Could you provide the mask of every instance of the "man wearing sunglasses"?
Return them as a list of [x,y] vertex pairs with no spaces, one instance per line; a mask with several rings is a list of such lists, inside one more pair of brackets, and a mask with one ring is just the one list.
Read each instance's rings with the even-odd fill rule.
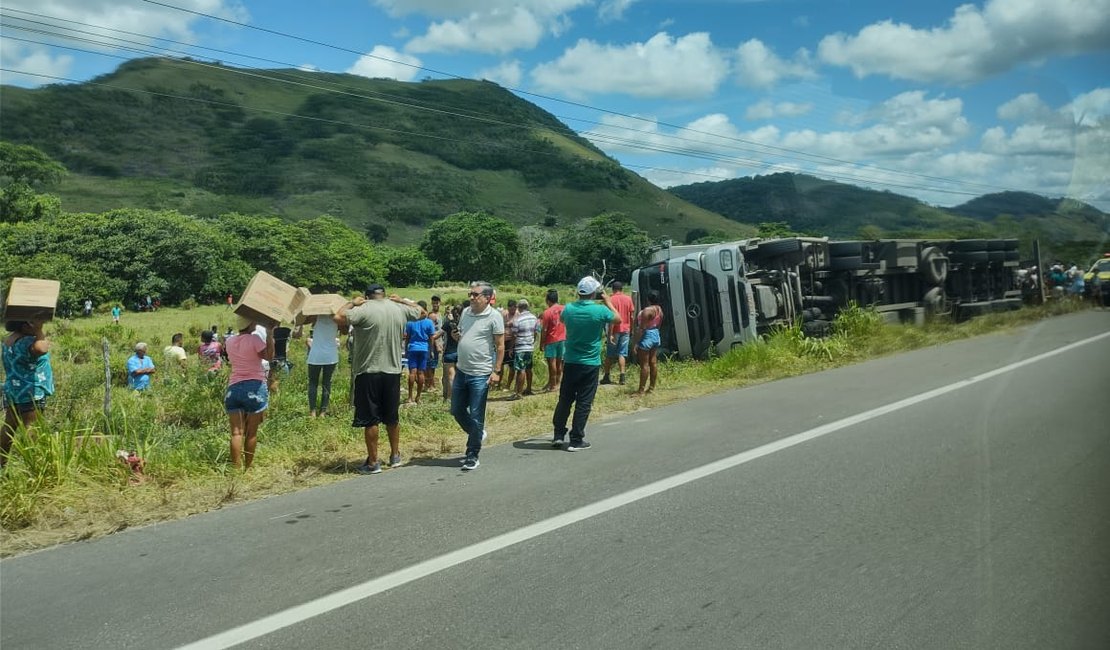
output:
[[451,412],[468,438],[462,470],[471,471],[479,466],[479,455],[485,436],[484,426],[487,396],[491,386],[498,384],[505,350],[505,325],[501,313],[491,305],[495,289],[486,282],[472,283],[469,295],[470,306],[462,311],[456,331],[451,334],[458,342],[456,371],[451,393]]

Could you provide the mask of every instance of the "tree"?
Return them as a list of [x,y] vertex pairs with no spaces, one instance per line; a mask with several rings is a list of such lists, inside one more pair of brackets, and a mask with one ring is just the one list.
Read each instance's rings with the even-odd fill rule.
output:
[[66,173],[65,167],[34,147],[0,142],[0,181],[4,185],[0,189],[0,222],[12,223],[21,221],[41,219],[58,213],[60,209],[60,200],[53,195],[36,193],[35,189],[55,184],[61,180]]
[[447,278],[459,280],[472,280],[477,279],[498,280],[511,277],[515,270],[520,244],[516,231],[510,223],[497,217],[481,212],[459,212],[439,221],[433,222],[428,228],[420,248],[430,259],[441,265]]
[[431,285],[443,276],[443,268],[439,264],[427,258],[425,254],[415,247],[404,247],[389,250],[385,252],[387,272],[387,281],[392,286],[426,286]]
[[39,150],[29,145],[18,145],[0,141],[0,180],[5,186],[11,183],[21,183],[34,188],[40,188],[55,184],[67,174],[65,167]]
[[633,269],[639,266],[646,257],[651,241],[646,232],[638,227],[636,223],[621,212],[603,213],[588,220],[570,234],[566,243],[572,257],[579,267],[580,275],[590,271],[601,273],[604,268],[607,276],[627,280]]
[[366,235],[369,240],[375,243],[383,243],[388,239],[389,233],[388,227],[382,224],[378,223],[369,222],[365,228]]
[[796,237],[800,235],[793,230],[789,223],[781,221],[775,222],[762,222],[758,224],[758,237],[767,239]]

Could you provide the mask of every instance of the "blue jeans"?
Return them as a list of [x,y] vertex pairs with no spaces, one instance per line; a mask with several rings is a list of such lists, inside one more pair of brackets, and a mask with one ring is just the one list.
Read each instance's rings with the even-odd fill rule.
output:
[[477,458],[481,448],[490,375],[469,375],[457,369],[452,384],[451,413],[468,437],[466,452],[467,457]]

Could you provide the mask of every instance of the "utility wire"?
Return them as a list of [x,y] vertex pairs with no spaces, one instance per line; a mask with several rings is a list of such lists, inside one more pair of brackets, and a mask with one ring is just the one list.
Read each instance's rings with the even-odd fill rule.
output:
[[[334,93],[448,115],[516,128],[534,129],[538,127],[557,132],[557,130],[548,125],[536,124],[523,124],[490,118],[480,115],[467,114],[430,107],[409,101],[392,101],[380,98],[385,93],[374,93],[378,97],[357,93],[347,92],[330,87],[307,83],[302,81],[273,76],[273,71],[266,75],[249,73],[242,70],[230,69],[222,65],[208,64],[190,59],[187,63],[218,70],[222,72],[237,74],[301,86]],[[711,151],[666,146],[661,144],[650,145],[605,133],[593,132],[577,133],[563,127],[572,136],[585,136],[590,139],[632,149],[711,160],[741,166],[757,168],[774,168],[796,171],[796,168],[758,160],[739,158]],[[26,22],[93,36],[95,39],[89,39],[17,25],[5,24],[0,26],[82,42],[150,55],[156,55],[162,52],[170,52],[187,56],[191,53],[165,48],[157,48],[160,52],[152,52],[105,42],[96,39],[105,39],[145,46],[145,44],[116,37],[15,17]],[[898,183],[871,178],[851,176],[841,173],[830,173],[824,175],[843,180],[907,189],[922,189],[937,192],[974,196],[978,193]],[[136,33],[60,19],[70,23],[134,35]],[[661,136],[685,142],[694,142],[702,146],[707,143],[662,134],[654,133],[655,136]],[[282,62],[246,55],[241,56],[286,65],[293,65]],[[720,176],[692,172],[691,175],[725,178]],[[237,53],[211,48],[199,48],[227,53],[239,56]],[[140,34],[139,36],[157,40],[176,41]],[[78,48],[68,48],[73,50],[97,54],[104,54]],[[21,13],[49,18],[53,17],[16,10]],[[16,39],[46,45],[54,45],[26,39]],[[640,134],[645,132],[617,126]],[[654,169],[648,166],[635,165],[639,168]],[[610,128],[615,126],[594,122]],[[673,173],[678,170],[666,170]]]
[[[835,163],[878,170],[887,173],[913,176],[941,182],[965,185],[975,185],[986,188],[1006,191],[1010,188],[985,184],[971,183],[954,179],[886,168],[798,150],[715,133],[660,121],[652,120],[635,115],[607,109],[513,87],[507,87],[511,92],[630,119],[650,124],[656,124],[666,127],[781,152],[781,155],[808,156]],[[183,12],[221,22],[339,51],[355,54],[456,79],[468,79],[462,75],[393,59],[345,47],[239,21],[154,0],[140,0],[146,3]]]

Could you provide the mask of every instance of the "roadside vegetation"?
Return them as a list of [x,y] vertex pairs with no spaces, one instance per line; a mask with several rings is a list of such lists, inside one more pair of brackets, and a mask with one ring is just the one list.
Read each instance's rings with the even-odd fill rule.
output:
[[[334,380],[331,415],[316,419],[307,418],[305,351],[303,341],[291,340],[289,356],[295,367],[283,375],[260,433],[255,468],[243,474],[228,465],[228,431],[221,401],[226,378],[208,379],[197,365],[180,374],[165,366],[160,351],[174,333],[183,331],[193,362],[200,331],[216,324],[224,332],[233,317],[223,306],[126,314],[118,327],[105,315],[47,325],[58,391],[35,437],[18,436],[11,461],[0,481],[0,550],[10,555],[57,543],[103,535],[130,527],[182,517],[239,502],[350,478],[365,454],[361,430],[350,427],[349,368],[344,358]],[[630,367],[629,387],[607,386],[599,390],[595,418],[666,405],[722,390],[750,385],[1002,330],[1082,308],[1078,303],[1063,301],[957,324],[938,320],[923,327],[883,325],[877,314],[860,308],[846,309],[835,322],[835,334],[825,339],[806,339],[796,327],[775,332],[762,344],[742,347],[704,362],[661,362],[659,388],[644,398],[632,398],[637,373]],[[402,411],[401,444],[406,463],[461,453],[466,441],[435,389],[419,404]],[[523,438],[549,436],[555,394],[539,395],[512,403],[506,391],[491,393],[488,426],[491,445]],[[124,361],[137,341],[146,341],[159,368],[151,394],[138,395],[126,390]],[[543,286],[499,286],[499,299],[526,297],[535,305],[542,305]],[[136,452],[146,463],[141,480],[115,456],[120,449]],[[105,375],[101,342],[108,341],[111,407],[104,413]],[[460,303],[466,291],[461,286],[435,288],[447,304]],[[433,289],[402,290],[407,297],[427,299]],[[542,362],[537,367],[533,386],[542,387],[547,378]]]

